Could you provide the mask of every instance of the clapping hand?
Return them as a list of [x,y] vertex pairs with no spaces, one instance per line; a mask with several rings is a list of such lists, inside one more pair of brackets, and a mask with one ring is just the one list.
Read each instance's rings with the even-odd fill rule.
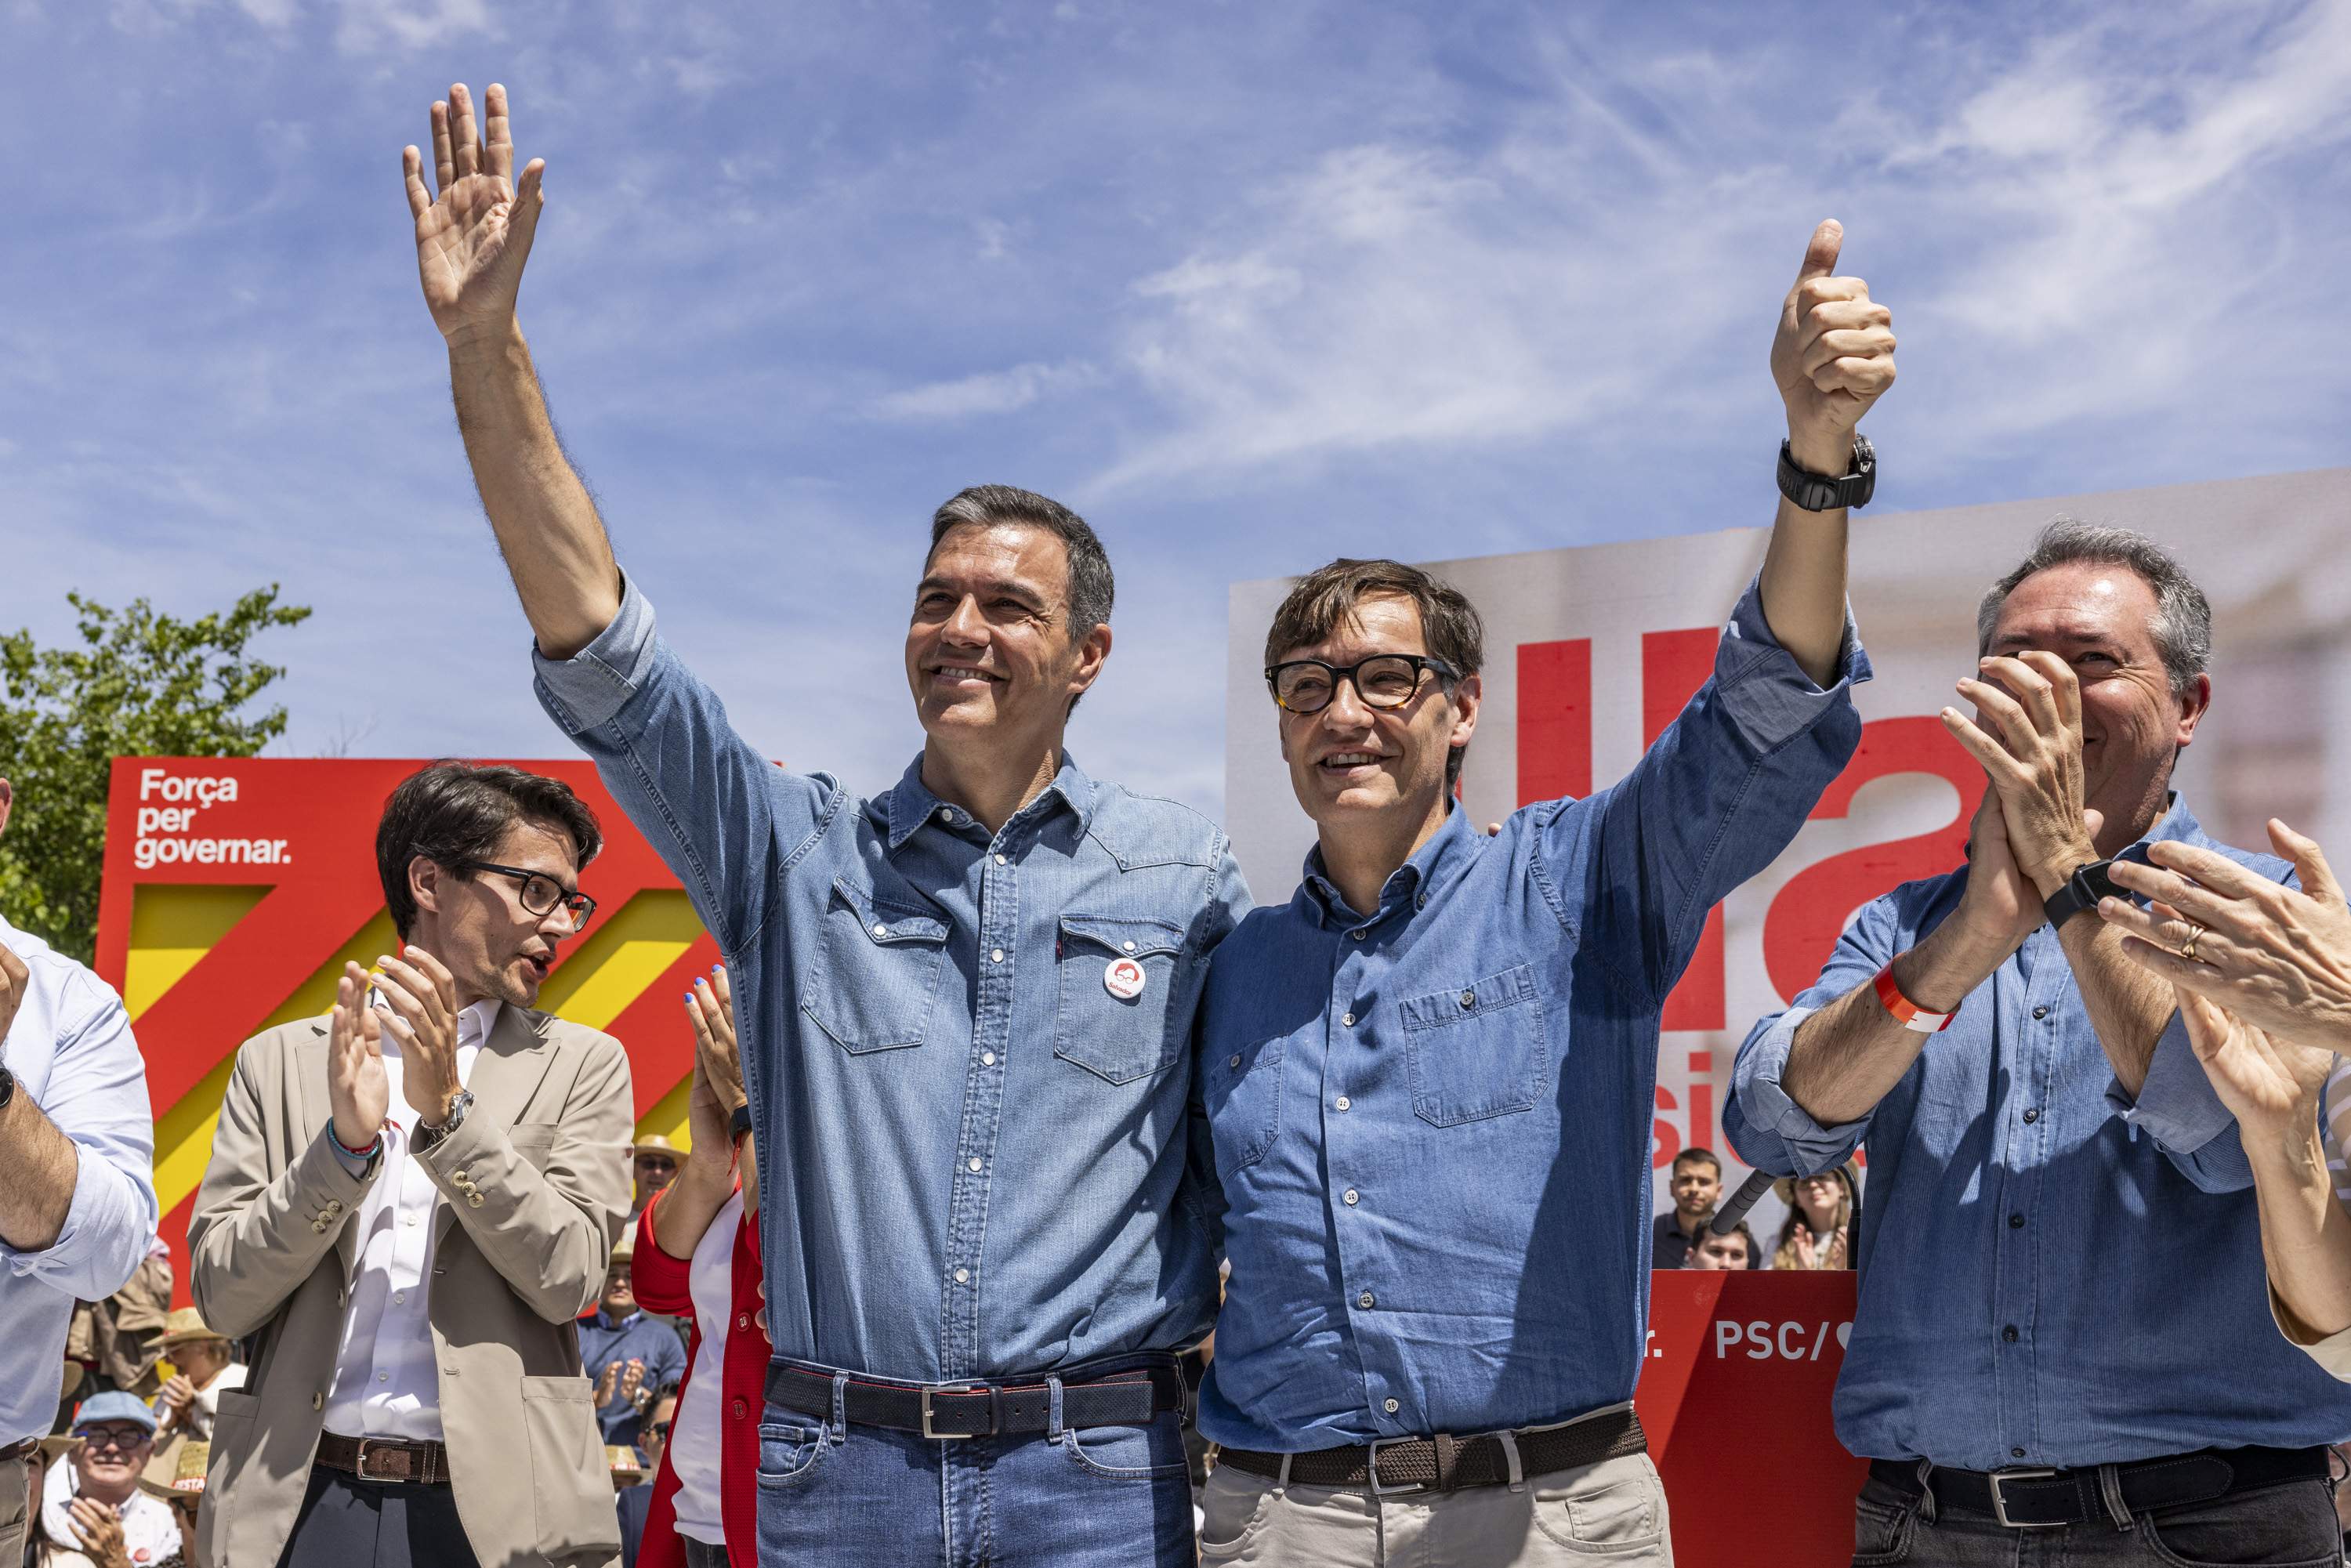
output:
[[697,978],[684,998],[696,1045],[689,1106],[692,1149],[688,1158],[703,1155],[724,1163],[731,1158],[733,1115],[747,1102],[733,1015],[730,980],[724,965],[714,967],[711,978]]
[[68,1503],[68,1523],[85,1554],[99,1568],[132,1568],[125,1547],[124,1531],[115,1509],[88,1497],[76,1496]]
[[337,999],[331,1014],[329,1058],[329,1100],[335,1137],[346,1149],[365,1149],[375,1141],[390,1107],[390,1084],[381,1054],[382,1019],[369,1001],[370,978],[356,963],[349,963],[338,982]]
[[608,1407],[612,1401],[622,1364],[615,1361],[607,1364],[595,1385],[593,1403],[598,1409]]
[[486,125],[477,125],[468,89],[457,83],[445,102],[434,102],[430,113],[437,196],[425,189],[421,152],[414,145],[403,149],[403,174],[415,229],[422,287],[434,322],[451,345],[476,333],[503,330],[513,321],[519,284],[544,200],[540,185],[545,162],[533,159],[517,182],[505,88],[494,83],[486,91]]
[[2070,664],[2053,653],[2033,649],[2013,657],[1995,656],[1980,660],[1980,677],[1959,680],[1956,689],[1977,706],[1981,725],[1946,706],[1939,716],[1946,727],[1983,768],[2000,800],[2008,841],[2018,870],[2033,883],[2039,901],[2053,895],[2079,866],[2095,860],[2095,814],[2085,811],[2080,684]]
[[622,1368],[617,1393],[622,1402],[633,1407],[643,1406],[647,1392],[643,1386],[644,1363],[639,1358],[631,1357]]
[[402,1056],[403,1094],[424,1125],[438,1127],[446,1122],[451,1103],[461,1088],[456,1061],[457,1009],[453,975],[439,960],[413,945],[402,947],[401,958],[386,955],[378,958],[378,991],[392,1009],[381,1022],[396,1037]]

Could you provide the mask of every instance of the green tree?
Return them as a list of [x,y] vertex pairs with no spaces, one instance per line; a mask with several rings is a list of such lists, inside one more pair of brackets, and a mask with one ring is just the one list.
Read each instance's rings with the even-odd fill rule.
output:
[[6,693],[0,709],[0,775],[14,785],[16,808],[0,849],[0,910],[11,922],[87,963],[94,954],[110,760],[115,756],[250,757],[284,732],[288,718],[282,706],[248,717],[247,706],[285,671],[245,656],[247,642],[270,627],[294,625],[309,617],[309,608],[278,604],[278,584],[244,595],[229,611],[185,622],[156,612],[143,597],[117,611],[69,593],[78,619],[78,644],[41,648],[28,629],[0,639],[0,680]]

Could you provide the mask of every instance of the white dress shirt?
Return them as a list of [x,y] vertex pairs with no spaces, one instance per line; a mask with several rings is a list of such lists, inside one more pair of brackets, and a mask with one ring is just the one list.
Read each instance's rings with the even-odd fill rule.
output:
[[59,1399],[68,1322],[77,1300],[102,1301],[119,1290],[143,1262],[155,1238],[159,1208],[152,1183],[152,1124],[141,1057],[119,996],[89,969],[0,919],[0,939],[28,968],[28,988],[0,1047],[0,1058],[17,1081],[16,1093],[29,1098],[76,1146],[78,1166],[65,1225],[50,1247],[25,1253],[0,1240],[0,1448],[50,1429]]
[[[382,1056],[390,1088],[390,1123],[383,1130],[382,1166],[354,1219],[359,1240],[331,1390],[324,1412],[324,1429],[349,1437],[382,1437],[416,1440],[440,1440],[438,1368],[428,1313],[428,1294],[434,1248],[434,1213],[441,1196],[420,1162],[410,1157],[410,1136],[418,1115],[404,1098],[399,1043],[388,1029],[382,1037]],[[458,1082],[462,1087],[502,1004],[485,998],[459,1013],[456,1057]]]
[[695,1368],[674,1408],[667,1454],[679,1483],[674,1504],[678,1532],[709,1545],[725,1545],[721,1499],[723,1377],[728,1333],[733,1318],[733,1254],[745,1203],[738,1188],[714,1218],[695,1249],[690,1265],[689,1288],[700,1336]]

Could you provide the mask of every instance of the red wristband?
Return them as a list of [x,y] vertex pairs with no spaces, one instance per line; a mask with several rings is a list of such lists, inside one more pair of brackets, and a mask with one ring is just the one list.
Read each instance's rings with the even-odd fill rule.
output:
[[1923,1009],[1904,996],[1893,976],[1893,965],[1891,962],[1876,975],[1874,984],[1880,1001],[1889,1013],[1907,1030],[1930,1034],[1947,1029],[1959,1009],[1956,1007],[1948,1012],[1938,1013]]

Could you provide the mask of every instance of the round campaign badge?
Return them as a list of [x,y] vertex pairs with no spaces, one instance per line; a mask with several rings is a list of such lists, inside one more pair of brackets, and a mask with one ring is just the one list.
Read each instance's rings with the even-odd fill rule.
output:
[[1141,994],[1145,985],[1145,973],[1141,965],[1130,957],[1120,957],[1110,962],[1105,970],[1103,980],[1106,990],[1113,996],[1123,1000],[1131,1000]]

